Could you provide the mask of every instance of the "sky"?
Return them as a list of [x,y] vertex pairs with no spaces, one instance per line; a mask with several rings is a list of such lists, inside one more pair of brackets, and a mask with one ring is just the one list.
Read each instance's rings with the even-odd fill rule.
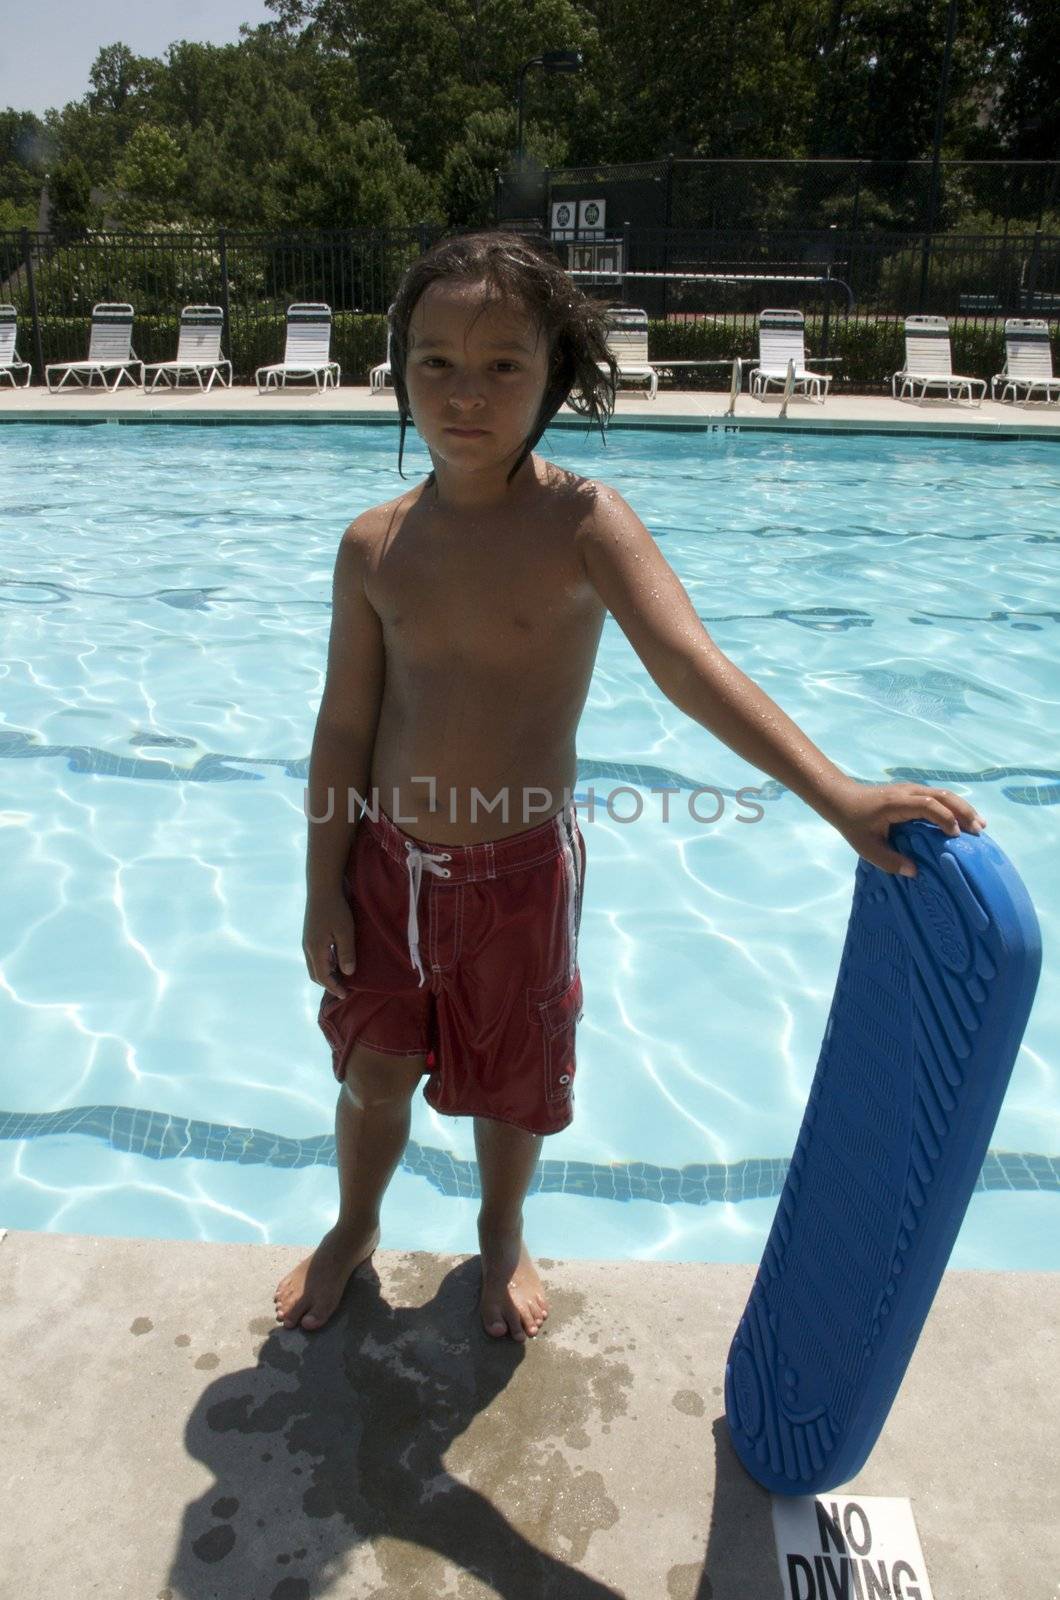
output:
[[81,97],[89,87],[88,74],[100,48],[121,41],[136,54],[161,57],[169,44],[180,39],[220,44],[238,42],[240,24],[276,20],[262,0],[25,0],[4,8],[0,54],[0,106],[42,113]]

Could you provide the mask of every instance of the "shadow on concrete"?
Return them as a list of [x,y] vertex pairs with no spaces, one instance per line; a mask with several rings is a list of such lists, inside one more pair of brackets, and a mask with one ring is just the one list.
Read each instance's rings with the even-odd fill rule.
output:
[[[576,1464],[588,1438],[586,1424],[626,1410],[625,1382],[601,1356],[557,1348],[541,1335],[528,1346],[487,1336],[476,1317],[481,1273],[477,1255],[449,1270],[425,1305],[394,1307],[384,1301],[372,1262],[353,1273],[336,1314],[318,1333],[282,1329],[270,1318],[255,1318],[250,1329],[265,1336],[255,1368],[225,1376],[205,1390],[184,1431],[186,1448],[213,1476],[209,1489],[186,1508],[170,1570],[165,1600],[303,1600],[335,1590],[380,1600],[436,1600],[439,1593],[463,1594],[466,1572],[507,1600],[616,1600],[620,1592],[576,1570],[594,1533],[617,1523],[620,1513],[599,1473]],[[400,1299],[430,1289],[413,1268],[390,1277]],[[522,1362],[539,1361],[541,1378],[503,1394]],[[445,1567],[460,1569],[454,1589]]]
[[690,1594],[689,1600],[783,1600],[783,1588],[778,1567],[769,1493],[746,1472],[732,1446],[724,1414],[712,1423],[715,1447],[715,1487],[709,1539],[700,1587]]

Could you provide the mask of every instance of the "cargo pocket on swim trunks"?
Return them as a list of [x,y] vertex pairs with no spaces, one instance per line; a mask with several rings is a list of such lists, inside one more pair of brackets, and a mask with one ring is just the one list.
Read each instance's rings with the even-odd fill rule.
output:
[[579,973],[567,988],[548,996],[547,991],[530,989],[527,1000],[529,1020],[543,1029],[544,1082],[545,1098],[548,1103],[570,1099],[575,1073],[575,1028],[582,1015],[583,995],[581,978]]

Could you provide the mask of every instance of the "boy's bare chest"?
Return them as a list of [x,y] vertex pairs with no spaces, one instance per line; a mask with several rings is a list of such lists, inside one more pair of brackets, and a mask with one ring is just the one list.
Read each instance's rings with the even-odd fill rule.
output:
[[474,651],[476,640],[487,651],[506,640],[539,638],[564,628],[575,615],[592,611],[595,597],[582,568],[572,518],[557,518],[545,527],[525,521],[503,529],[479,525],[451,526],[409,517],[396,537],[381,550],[372,571],[368,595],[381,620],[389,645],[415,652],[455,646],[463,652]]

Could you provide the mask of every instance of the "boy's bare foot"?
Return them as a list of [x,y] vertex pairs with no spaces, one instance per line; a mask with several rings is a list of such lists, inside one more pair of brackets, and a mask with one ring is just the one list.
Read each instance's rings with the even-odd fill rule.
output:
[[485,1330],[491,1337],[500,1338],[509,1333],[518,1343],[536,1335],[548,1314],[548,1304],[540,1278],[523,1242],[521,1228],[511,1233],[487,1228],[480,1222],[479,1229],[483,1283],[480,1302],[480,1313]]
[[280,1281],[274,1294],[277,1320],[287,1329],[300,1325],[307,1331],[315,1331],[329,1319],[339,1302],[352,1271],[373,1254],[379,1242],[380,1229],[347,1231],[336,1225],[325,1235],[316,1249]]

